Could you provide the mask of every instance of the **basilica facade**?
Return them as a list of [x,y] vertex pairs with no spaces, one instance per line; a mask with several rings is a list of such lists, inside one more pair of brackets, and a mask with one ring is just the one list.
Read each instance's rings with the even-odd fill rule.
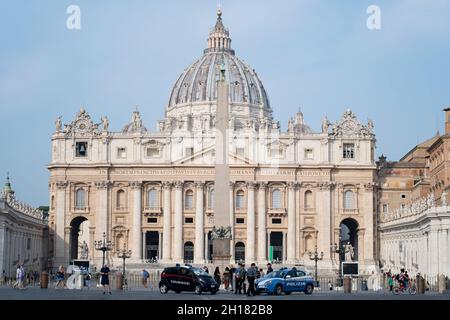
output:
[[372,121],[363,124],[351,110],[346,110],[341,118],[331,124],[325,117],[320,132],[315,132],[307,125],[301,111],[289,120],[286,132],[273,117],[268,96],[256,71],[238,58],[232,48],[230,33],[224,26],[220,11],[215,26],[210,32],[203,55],[183,71],[172,89],[163,120],[157,122],[157,131],[149,131],[141,120],[140,111],[134,111],[130,122],[119,132],[109,131],[109,120],[105,117],[97,124],[83,107],[72,121],[63,125],[61,118],[56,121],[56,130],[51,139],[52,151],[49,186],[50,210],[49,224],[52,231],[54,265],[67,264],[70,260],[79,258],[79,243],[82,238],[88,245],[88,259],[97,264],[101,263],[102,252],[94,250],[96,240],[101,240],[104,233],[114,244],[107,257],[110,264],[120,264],[117,254],[123,247],[132,251],[132,262],[138,264],[150,260],[165,264],[188,262],[196,264],[208,263],[215,257],[210,234],[214,225],[214,196],[217,83],[223,70],[228,87],[229,139],[228,148],[230,175],[229,191],[230,223],[232,233],[230,262],[242,261],[264,263],[272,261],[288,264],[312,264],[308,252],[324,252],[319,268],[336,272],[343,257],[341,247],[349,242],[355,248],[354,260],[359,261],[362,268],[374,267],[377,256],[376,182],[377,168],[374,157],[376,143]]

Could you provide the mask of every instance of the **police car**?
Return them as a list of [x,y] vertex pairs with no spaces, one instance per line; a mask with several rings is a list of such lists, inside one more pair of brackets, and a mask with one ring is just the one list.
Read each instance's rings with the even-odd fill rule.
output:
[[284,268],[277,271],[273,271],[264,277],[257,280],[255,284],[256,288],[258,294],[263,293],[279,295],[283,293],[290,295],[293,292],[303,292],[309,295],[313,293],[315,281],[313,277],[307,275],[305,271],[299,270],[298,271],[295,267],[291,269]]

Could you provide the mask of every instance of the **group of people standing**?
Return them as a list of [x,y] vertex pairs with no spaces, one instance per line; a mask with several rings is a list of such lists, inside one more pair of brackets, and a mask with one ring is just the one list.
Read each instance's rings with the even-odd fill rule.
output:
[[399,274],[393,274],[389,268],[388,272],[386,273],[389,289],[392,293],[393,290],[395,280],[400,286],[404,288],[408,288],[408,286],[410,286],[411,281],[412,281],[407,271],[403,268],[402,267]]
[[[273,272],[272,264],[268,263],[266,273],[264,272],[262,268],[258,268],[255,263],[252,263],[250,267],[247,270],[244,263],[239,263],[236,269],[232,264],[230,267],[226,267],[222,275],[218,266],[217,268],[216,266],[213,276],[216,281],[220,286],[223,283],[225,291],[234,291],[235,294],[242,294],[242,293],[255,296],[256,292],[255,283],[256,279],[263,277],[267,274]],[[206,266],[202,269],[209,274],[209,269]]]

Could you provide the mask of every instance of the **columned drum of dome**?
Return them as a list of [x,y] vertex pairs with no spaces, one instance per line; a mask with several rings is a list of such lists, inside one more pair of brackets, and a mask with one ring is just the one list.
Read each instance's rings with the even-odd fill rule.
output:
[[229,87],[229,112],[234,118],[234,126],[245,126],[248,120],[258,121],[262,119],[272,120],[272,112],[267,94],[262,83],[254,69],[235,56],[235,52],[231,47],[231,39],[228,31],[223,25],[220,11],[219,10],[216,26],[211,30],[208,40],[208,47],[204,51],[204,55],[184,70],[173,88],[166,111],[166,118],[176,118],[182,115],[198,116],[215,114],[217,105],[217,81],[221,76],[221,66],[225,66],[225,77]]

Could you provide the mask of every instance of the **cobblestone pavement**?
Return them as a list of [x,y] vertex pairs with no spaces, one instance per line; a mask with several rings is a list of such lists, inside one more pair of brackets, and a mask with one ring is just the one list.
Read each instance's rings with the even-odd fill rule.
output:
[[365,300],[450,300],[450,293],[445,294],[431,293],[428,292],[424,295],[415,295],[403,294],[396,296],[387,292],[364,292],[345,294],[342,292],[324,292],[316,291],[310,296],[300,293],[294,293],[290,295],[272,296],[262,295],[254,297],[248,297],[245,295],[237,295],[231,292],[219,291],[215,296],[208,293],[200,295],[188,292],[179,294],[172,292],[164,295],[160,294],[158,290],[146,289],[139,289],[123,291],[119,290],[113,290],[111,295],[103,295],[103,290],[100,288],[95,288],[79,290],[73,290],[58,288],[41,289],[38,287],[28,287],[24,289],[15,289],[8,287],[0,287],[0,300],[240,300],[253,301],[258,300],[262,301],[267,300]]

